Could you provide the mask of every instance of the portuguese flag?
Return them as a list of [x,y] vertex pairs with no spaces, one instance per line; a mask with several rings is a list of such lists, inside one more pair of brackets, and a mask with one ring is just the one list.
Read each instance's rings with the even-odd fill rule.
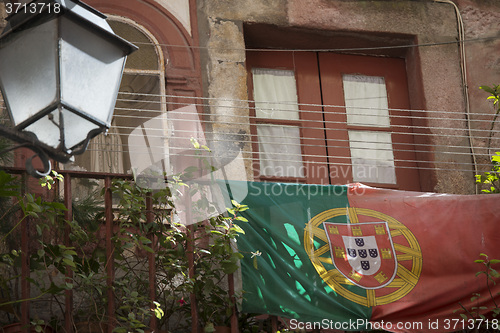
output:
[[485,267],[475,260],[500,259],[500,195],[451,195],[378,189],[356,184],[341,186],[245,182],[231,182],[226,188],[226,195],[250,207],[242,215],[248,219],[249,223],[239,223],[246,233],[237,240],[238,249],[245,256],[241,263],[243,297],[241,308],[243,312],[274,315],[290,319],[290,328],[355,330],[382,329],[395,332],[418,332],[455,331],[483,327],[493,328],[500,327],[496,319],[472,320],[480,313],[487,313],[494,305],[493,298],[500,306],[500,284],[487,283],[485,274],[475,275]]

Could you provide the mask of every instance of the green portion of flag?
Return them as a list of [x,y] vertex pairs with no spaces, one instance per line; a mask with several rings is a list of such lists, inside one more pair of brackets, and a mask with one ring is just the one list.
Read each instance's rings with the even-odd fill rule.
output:
[[[304,232],[308,222],[319,213],[332,208],[345,208],[349,206],[346,186],[336,186],[243,182],[231,182],[228,191],[231,198],[235,194],[248,193],[241,203],[249,206],[249,210],[242,213],[250,222],[238,224],[244,229],[245,234],[238,238],[238,249],[245,256],[241,263],[243,296],[242,312],[268,314],[297,319],[303,322],[338,322],[354,322],[370,318],[371,314],[370,308],[352,302],[338,294],[327,285],[314,267],[304,246]],[[353,285],[345,285],[346,288],[359,295],[366,296],[366,290]],[[347,224],[347,216],[339,216],[327,221]],[[320,248],[327,243],[318,238],[310,238],[315,244],[314,248]]]

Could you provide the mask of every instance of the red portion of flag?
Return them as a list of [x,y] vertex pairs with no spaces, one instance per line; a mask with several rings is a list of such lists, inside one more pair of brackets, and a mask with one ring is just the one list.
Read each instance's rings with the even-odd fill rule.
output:
[[[475,262],[482,252],[491,258],[500,259],[500,195],[451,195],[409,192],[372,188],[359,185],[350,185],[349,202],[353,215],[356,211],[371,210],[385,214],[398,221],[402,226],[392,224],[390,232],[394,243],[398,267],[396,275],[392,283],[383,288],[385,296],[381,296],[377,291],[372,293],[372,321],[382,321],[395,332],[421,332],[454,331],[473,327],[474,321],[464,320],[460,313],[469,315],[464,309],[474,312],[487,312],[483,307],[490,309],[494,305],[488,287],[499,305],[500,284],[487,283],[485,274],[476,277],[476,273],[484,269],[483,265]],[[357,214],[358,223],[374,222],[374,217]],[[471,300],[473,294],[480,294],[479,298]]]

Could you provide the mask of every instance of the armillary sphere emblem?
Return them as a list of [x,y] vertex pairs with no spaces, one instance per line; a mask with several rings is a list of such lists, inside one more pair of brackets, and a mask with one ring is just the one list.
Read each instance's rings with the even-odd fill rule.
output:
[[[423,261],[420,246],[416,238],[404,224],[385,214],[369,209],[349,207],[350,208],[336,208],[324,211],[313,217],[306,225],[304,236],[304,246],[317,272],[329,287],[338,294],[351,301],[368,307],[387,304],[399,300],[410,292],[418,283],[422,269]],[[358,220],[363,215],[362,221],[369,221],[364,223]]]

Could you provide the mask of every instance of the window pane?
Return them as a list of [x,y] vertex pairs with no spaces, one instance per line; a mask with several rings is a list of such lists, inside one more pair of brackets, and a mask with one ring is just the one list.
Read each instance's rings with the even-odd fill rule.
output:
[[348,131],[350,143],[351,159],[352,165],[353,181],[395,184],[396,180],[394,158],[392,147],[391,133],[370,131]]
[[161,111],[161,99],[160,95],[161,89],[159,75],[154,75],[124,74],[121,83],[119,98],[116,104],[114,119],[118,130],[125,154],[124,164],[125,170],[133,169],[140,172],[164,158],[164,137],[162,128],[163,124],[162,118],[164,115]]
[[300,131],[298,126],[288,126],[260,124],[256,126],[259,140],[260,172],[262,176],[289,177],[304,177],[300,141]]
[[347,121],[348,125],[354,125],[378,127],[389,127],[390,123],[389,118],[386,85],[383,77],[379,77],[359,75],[343,75],[344,94],[347,116]]
[[253,76],[254,96],[256,112],[256,118],[299,120],[297,91],[294,70],[286,70],[266,69],[254,68],[252,71]]
[[147,36],[136,28],[123,22],[109,20],[108,22],[116,34],[133,43],[137,43],[139,50],[131,54],[127,57],[126,68],[129,69],[152,70],[159,70],[158,57],[155,46]]

